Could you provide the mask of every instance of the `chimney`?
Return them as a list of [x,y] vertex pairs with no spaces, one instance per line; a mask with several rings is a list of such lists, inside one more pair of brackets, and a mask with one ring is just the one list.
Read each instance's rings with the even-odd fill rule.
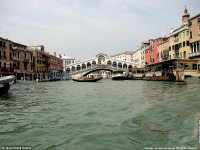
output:
[[56,56],[56,52],[54,52],[54,56]]
[[174,28],[170,28],[170,32],[171,34],[174,30]]

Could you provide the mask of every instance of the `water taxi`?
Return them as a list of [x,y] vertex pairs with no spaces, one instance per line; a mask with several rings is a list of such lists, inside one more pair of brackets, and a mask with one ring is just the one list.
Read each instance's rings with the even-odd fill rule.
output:
[[127,78],[126,73],[123,71],[119,70],[117,71],[113,71],[112,74],[112,80],[126,80]]
[[145,70],[145,77],[143,77],[143,80],[162,81],[172,81],[183,82],[185,81],[185,77],[200,77],[200,64],[199,60],[191,59],[170,59],[172,60],[168,60],[161,62],[148,65],[146,65]]

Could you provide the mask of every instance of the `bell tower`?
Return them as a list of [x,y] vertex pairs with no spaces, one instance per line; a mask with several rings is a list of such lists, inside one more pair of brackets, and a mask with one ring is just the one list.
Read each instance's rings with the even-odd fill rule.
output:
[[182,24],[184,25],[188,23],[190,15],[188,12],[187,8],[186,10],[186,5],[185,7],[184,14],[182,16]]

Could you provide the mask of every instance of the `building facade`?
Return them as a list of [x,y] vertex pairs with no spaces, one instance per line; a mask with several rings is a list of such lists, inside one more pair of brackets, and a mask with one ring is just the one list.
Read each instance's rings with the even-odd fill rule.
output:
[[20,80],[32,80],[33,76],[33,52],[27,49],[27,46],[19,43],[14,42],[12,43],[13,55],[13,66],[14,70],[17,74],[17,79]]
[[0,72],[12,72],[14,71],[13,64],[13,56],[12,41],[8,40],[9,39],[0,38]]
[[127,51],[113,55],[111,55],[111,58],[116,59],[121,61],[132,62],[133,62],[133,53],[135,52],[131,51]]
[[189,17],[190,16],[186,8],[182,17],[182,26],[176,29],[169,34],[169,59],[179,58],[180,59],[185,59],[189,58],[189,54],[191,53],[190,44],[190,33],[188,25]]
[[61,59],[63,60],[63,71],[67,72],[66,71],[66,69],[68,65],[75,63],[75,58],[70,58],[72,57],[67,56],[64,54],[65,55],[61,55]]
[[169,59],[169,47],[168,38],[165,39],[161,42],[158,44],[158,62],[161,62]]
[[188,24],[190,31],[190,43],[191,53],[189,54],[189,58],[195,59],[193,58],[198,59],[196,58],[200,59],[200,14],[197,15],[189,19],[189,26]]

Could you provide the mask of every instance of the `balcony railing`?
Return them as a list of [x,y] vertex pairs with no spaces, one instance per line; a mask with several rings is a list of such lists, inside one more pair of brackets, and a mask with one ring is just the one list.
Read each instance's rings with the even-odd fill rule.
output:
[[12,60],[15,61],[19,61],[21,60],[17,57],[14,57],[13,55]]
[[200,56],[200,52],[192,52],[194,53],[190,53],[189,56],[189,57],[193,57]]

